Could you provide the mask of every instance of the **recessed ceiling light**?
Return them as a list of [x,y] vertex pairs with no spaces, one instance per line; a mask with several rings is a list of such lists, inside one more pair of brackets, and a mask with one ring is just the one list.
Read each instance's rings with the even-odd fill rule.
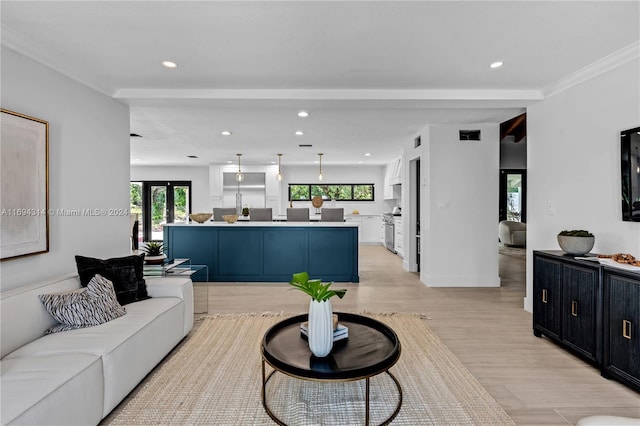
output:
[[490,68],[491,68],[495,69],[500,67],[503,66],[503,62],[499,61],[498,61],[491,64],[490,63]]
[[362,161],[357,161],[358,164],[362,164],[364,162]]
[[299,113],[298,111],[298,116],[301,117],[308,117],[309,115],[310,114],[306,111],[300,111]]
[[225,136],[229,136],[233,133],[227,130],[225,130],[220,133]]
[[177,68],[177,64],[175,62],[169,61],[163,61],[162,64],[164,66],[167,68]]
[[295,135],[300,136],[304,135],[304,132],[300,130],[299,130],[295,132]]
[[371,153],[365,153],[364,156],[368,156],[367,157],[371,156]]
[[270,161],[271,164],[276,164],[276,161]]
[[131,161],[141,161],[141,159],[139,158],[132,158]]
[[227,161],[228,164],[232,164],[234,162],[230,160]]

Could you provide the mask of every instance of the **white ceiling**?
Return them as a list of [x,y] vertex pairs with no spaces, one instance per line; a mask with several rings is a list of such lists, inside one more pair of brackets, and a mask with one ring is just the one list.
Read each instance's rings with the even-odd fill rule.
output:
[[[640,1],[630,1],[100,1],[6,1],[1,1],[2,43],[131,106],[131,131],[144,137],[131,139],[132,164],[178,165],[235,162],[235,153],[242,153],[243,164],[263,164],[275,161],[281,152],[283,164],[310,164],[323,152],[323,164],[383,164],[399,154],[399,147],[429,123],[499,123],[522,113],[525,107],[566,85],[578,73],[602,64],[615,52],[637,50],[640,37]],[[162,67],[163,60],[178,62],[176,70]],[[302,119],[295,115],[301,108],[310,111],[310,117]],[[504,67],[490,70],[489,64],[500,59]],[[226,129],[234,133],[227,138],[219,133]],[[305,136],[294,136],[295,130],[304,130]],[[298,144],[313,144],[312,148],[298,148]]]

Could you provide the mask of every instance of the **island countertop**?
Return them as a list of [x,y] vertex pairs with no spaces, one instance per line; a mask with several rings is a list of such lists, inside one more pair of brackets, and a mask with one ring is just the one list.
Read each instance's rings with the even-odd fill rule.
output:
[[218,221],[209,221],[202,223],[193,222],[185,223],[170,223],[162,225],[166,227],[172,226],[177,227],[200,227],[204,228],[209,227],[221,227],[225,228],[234,227],[311,227],[315,228],[322,227],[358,227],[358,223],[354,222],[297,222],[275,221],[271,222],[253,221],[238,221],[234,223],[230,223]]

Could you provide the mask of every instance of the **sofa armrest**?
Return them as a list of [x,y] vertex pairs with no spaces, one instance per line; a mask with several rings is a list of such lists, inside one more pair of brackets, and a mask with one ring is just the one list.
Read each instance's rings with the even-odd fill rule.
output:
[[185,293],[192,292],[192,283],[191,279],[187,277],[155,277],[151,278],[145,278],[148,294],[152,297],[177,297],[183,299],[185,298]]
[[154,277],[145,279],[148,294],[153,298],[170,297],[176,297],[184,300],[184,336],[186,336],[193,327],[194,315],[194,301],[193,284],[190,278],[186,277]]

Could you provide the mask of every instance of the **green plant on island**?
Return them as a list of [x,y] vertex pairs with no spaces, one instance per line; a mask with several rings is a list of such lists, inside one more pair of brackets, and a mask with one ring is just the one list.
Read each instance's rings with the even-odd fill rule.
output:
[[247,207],[243,207],[242,210],[242,215],[244,216],[248,216],[249,214],[249,208]]
[[585,237],[593,237],[593,234],[588,231],[584,230],[563,230],[557,235],[562,236]]
[[292,279],[289,284],[309,295],[314,301],[325,301],[334,296],[341,298],[346,294],[347,289],[330,290],[330,287],[334,282],[323,283],[318,279],[310,280],[307,272],[300,272],[293,275]]
[[147,243],[146,242],[146,247],[140,250],[146,254],[146,256],[159,256],[163,254],[164,250],[163,242],[157,241],[151,241]]

